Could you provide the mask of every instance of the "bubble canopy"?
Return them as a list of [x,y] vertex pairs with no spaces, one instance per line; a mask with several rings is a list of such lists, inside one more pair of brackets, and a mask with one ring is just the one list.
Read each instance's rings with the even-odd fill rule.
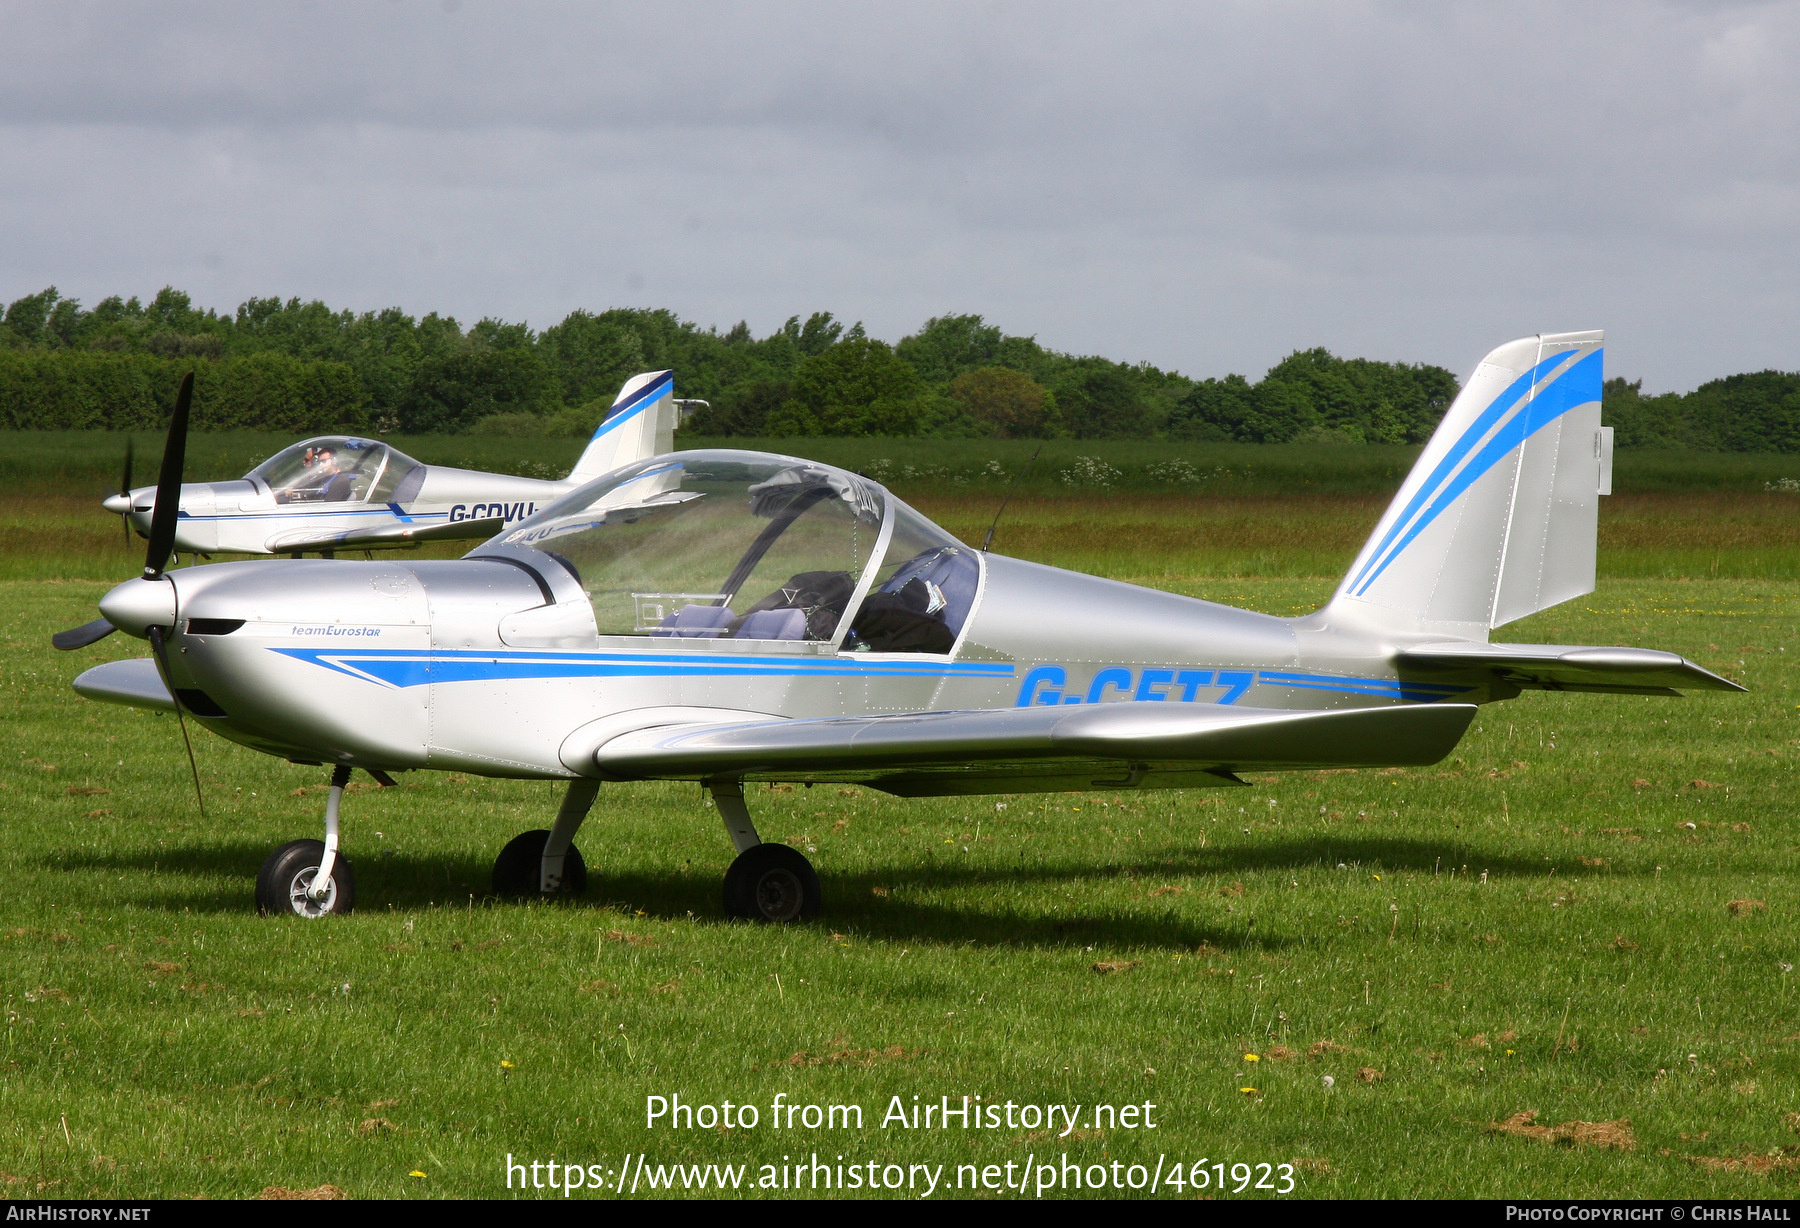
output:
[[306,440],[282,450],[253,469],[245,478],[268,487],[277,503],[365,501],[384,501],[391,497],[404,478],[420,468],[419,462],[376,440],[351,436],[326,436]]
[[846,651],[949,652],[968,613],[980,575],[976,555],[874,482],[835,467],[791,457],[729,449],[669,453],[613,472],[570,493],[473,553],[533,550],[575,575],[590,598],[600,635],[759,642],[804,641],[832,644]]

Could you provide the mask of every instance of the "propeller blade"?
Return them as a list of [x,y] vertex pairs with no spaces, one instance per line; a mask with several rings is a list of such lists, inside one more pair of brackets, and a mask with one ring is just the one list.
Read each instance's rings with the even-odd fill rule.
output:
[[[131,480],[133,473],[134,449],[134,439],[128,435],[120,486],[120,493],[128,498],[131,490]],[[129,512],[121,514],[121,520],[126,546],[130,548],[131,528]]]
[[[161,628],[154,625],[148,628],[148,637],[165,686],[173,700],[191,771],[201,818],[205,819],[204,802],[191,742],[185,726],[184,706],[174,685],[167,663]],[[191,387],[191,373],[184,384],[184,391]]]
[[85,647],[112,633],[116,628],[104,617],[78,627],[56,633],[52,637],[53,646],[60,650],[69,651]]
[[174,546],[190,410],[193,397],[194,375],[191,371],[183,378],[170,424],[161,463],[143,578],[155,579],[161,576],[169,561]]

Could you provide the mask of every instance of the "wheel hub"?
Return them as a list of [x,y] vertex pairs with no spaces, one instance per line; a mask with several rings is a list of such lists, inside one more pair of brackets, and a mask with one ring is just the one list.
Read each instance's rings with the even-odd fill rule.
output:
[[319,900],[312,899],[311,888],[320,867],[314,866],[302,870],[295,874],[289,884],[288,897],[290,906],[295,914],[312,919],[318,918],[331,912],[337,902],[337,885],[335,876],[327,882],[323,898]]
[[774,868],[762,875],[755,886],[755,898],[758,909],[767,918],[774,921],[787,921],[797,916],[803,907],[804,889],[798,877],[790,869]]

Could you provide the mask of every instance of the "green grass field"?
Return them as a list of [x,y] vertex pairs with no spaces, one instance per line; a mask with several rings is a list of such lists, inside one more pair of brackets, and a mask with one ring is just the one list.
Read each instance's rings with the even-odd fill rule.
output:
[[[1612,499],[1597,593],[1505,629],[1508,640],[1667,647],[1746,683],[1751,694],[1667,700],[1539,693],[1487,708],[1453,758],[1430,770],[1258,777],[1250,790],[903,801],[856,789],[758,790],[751,801],[764,835],[809,850],[828,892],[820,923],[787,930],[723,923],[716,897],[731,848],[693,787],[607,787],[580,840],[596,884],[576,906],[503,905],[484,896],[492,856],[516,832],[549,822],[554,786],[415,773],[397,790],[356,789],[345,805],[360,911],[319,924],[254,917],[251,880],[270,848],[319,828],[323,772],[272,761],[202,733],[195,744],[209,817],[198,818],[174,720],[81,701],[67,686],[76,671],[144,648],[117,635],[78,655],[51,652],[48,632],[92,618],[93,601],[142,560],[89,500],[41,488],[8,502],[0,526],[0,660],[11,732],[0,765],[0,942],[6,1034],[0,1077],[0,1180],[9,1196],[240,1196],[332,1184],[356,1196],[504,1196],[507,1158],[588,1165],[748,1164],[745,1193],[782,1157],[945,1166],[936,1197],[956,1196],[957,1165],[1083,1164],[1223,1164],[1232,1197],[1231,1164],[1293,1164],[1297,1196],[1790,1197],[1800,1174],[1800,925],[1796,924],[1800,694],[1784,661],[1796,608],[1793,498],[1740,488]],[[1014,502],[994,548],[1278,614],[1322,602],[1381,508],[1372,492],[1094,495],[1043,489]],[[962,1097],[1083,1106],[1074,1131],[882,1129],[886,1106]],[[758,1105],[757,1129],[645,1129],[647,1095]],[[953,487],[912,493],[923,510],[978,541],[996,499]],[[864,1129],[771,1129],[776,1099],[862,1107]],[[1158,1128],[1092,1128],[1091,1106],[1148,1103]]]

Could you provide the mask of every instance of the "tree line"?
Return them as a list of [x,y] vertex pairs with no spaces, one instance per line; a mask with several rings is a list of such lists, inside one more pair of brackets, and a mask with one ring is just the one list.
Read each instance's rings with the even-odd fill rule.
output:
[[1336,358],[1322,350],[1296,353],[1259,381],[1199,381],[1149,365],[1060,353],[969,315],[938,316],[893,346],[824,311],[793,318],[760,339],[742,322],[722,332],[657,309],[577,310],[544,331],[491,318],[467,327],[435,313],[416,318],[397,308],[359,314],[297,299],[252,298],[229,313],[195,307],[188,295],[168,287],[148,301],[110,297],[89,309],[52,288],[11,302],[0,319],[0,427],[153,429],[165,420],[182,373],[197,371],[196,424],[204,429],[235,428],[564,435],[589,434],[626,378],[646,369],[674,368],[680,395],[709,401],[688,428],[706,435],[1289,440],[1312,437],[1351,441],[1422,440],[1457,389],[1454,377],[1442,369]]
[[[198,428],[574,436],[590,434],[625,379],[639,371],[673,368],[679,395],[709,401],[687,429],[711,436],[1148,439],[1255,442],[1418,443],[1426,439],[1460,388],[1454,374],[1438,366],[1340,358],[1323,349],[1295,351],[1254,382],[1241,375],[1199,380],[1149,365],[1058,352],[969,315],[939,315],[891,346],[825,311],[791,319],[759,339],[743,321],[724,331],[699,326],[663,309],[576,310],[543,331],[487,317],[466,328],[449,315],[335,310],[316,300],[252,298],[228,313],[196,307],[185,293],[166,287],[148,301],[113,296],[89,308],[51,288],[10,302],[0,320],[0,428],[156,429],[166,420],[182,373],[196,372]],[[1623,446],[1800,451],[1800,376],[1767,372],[1715,381],[1690,394],[1644,397],[1635,383],[1608,381],[1604,409]]]

